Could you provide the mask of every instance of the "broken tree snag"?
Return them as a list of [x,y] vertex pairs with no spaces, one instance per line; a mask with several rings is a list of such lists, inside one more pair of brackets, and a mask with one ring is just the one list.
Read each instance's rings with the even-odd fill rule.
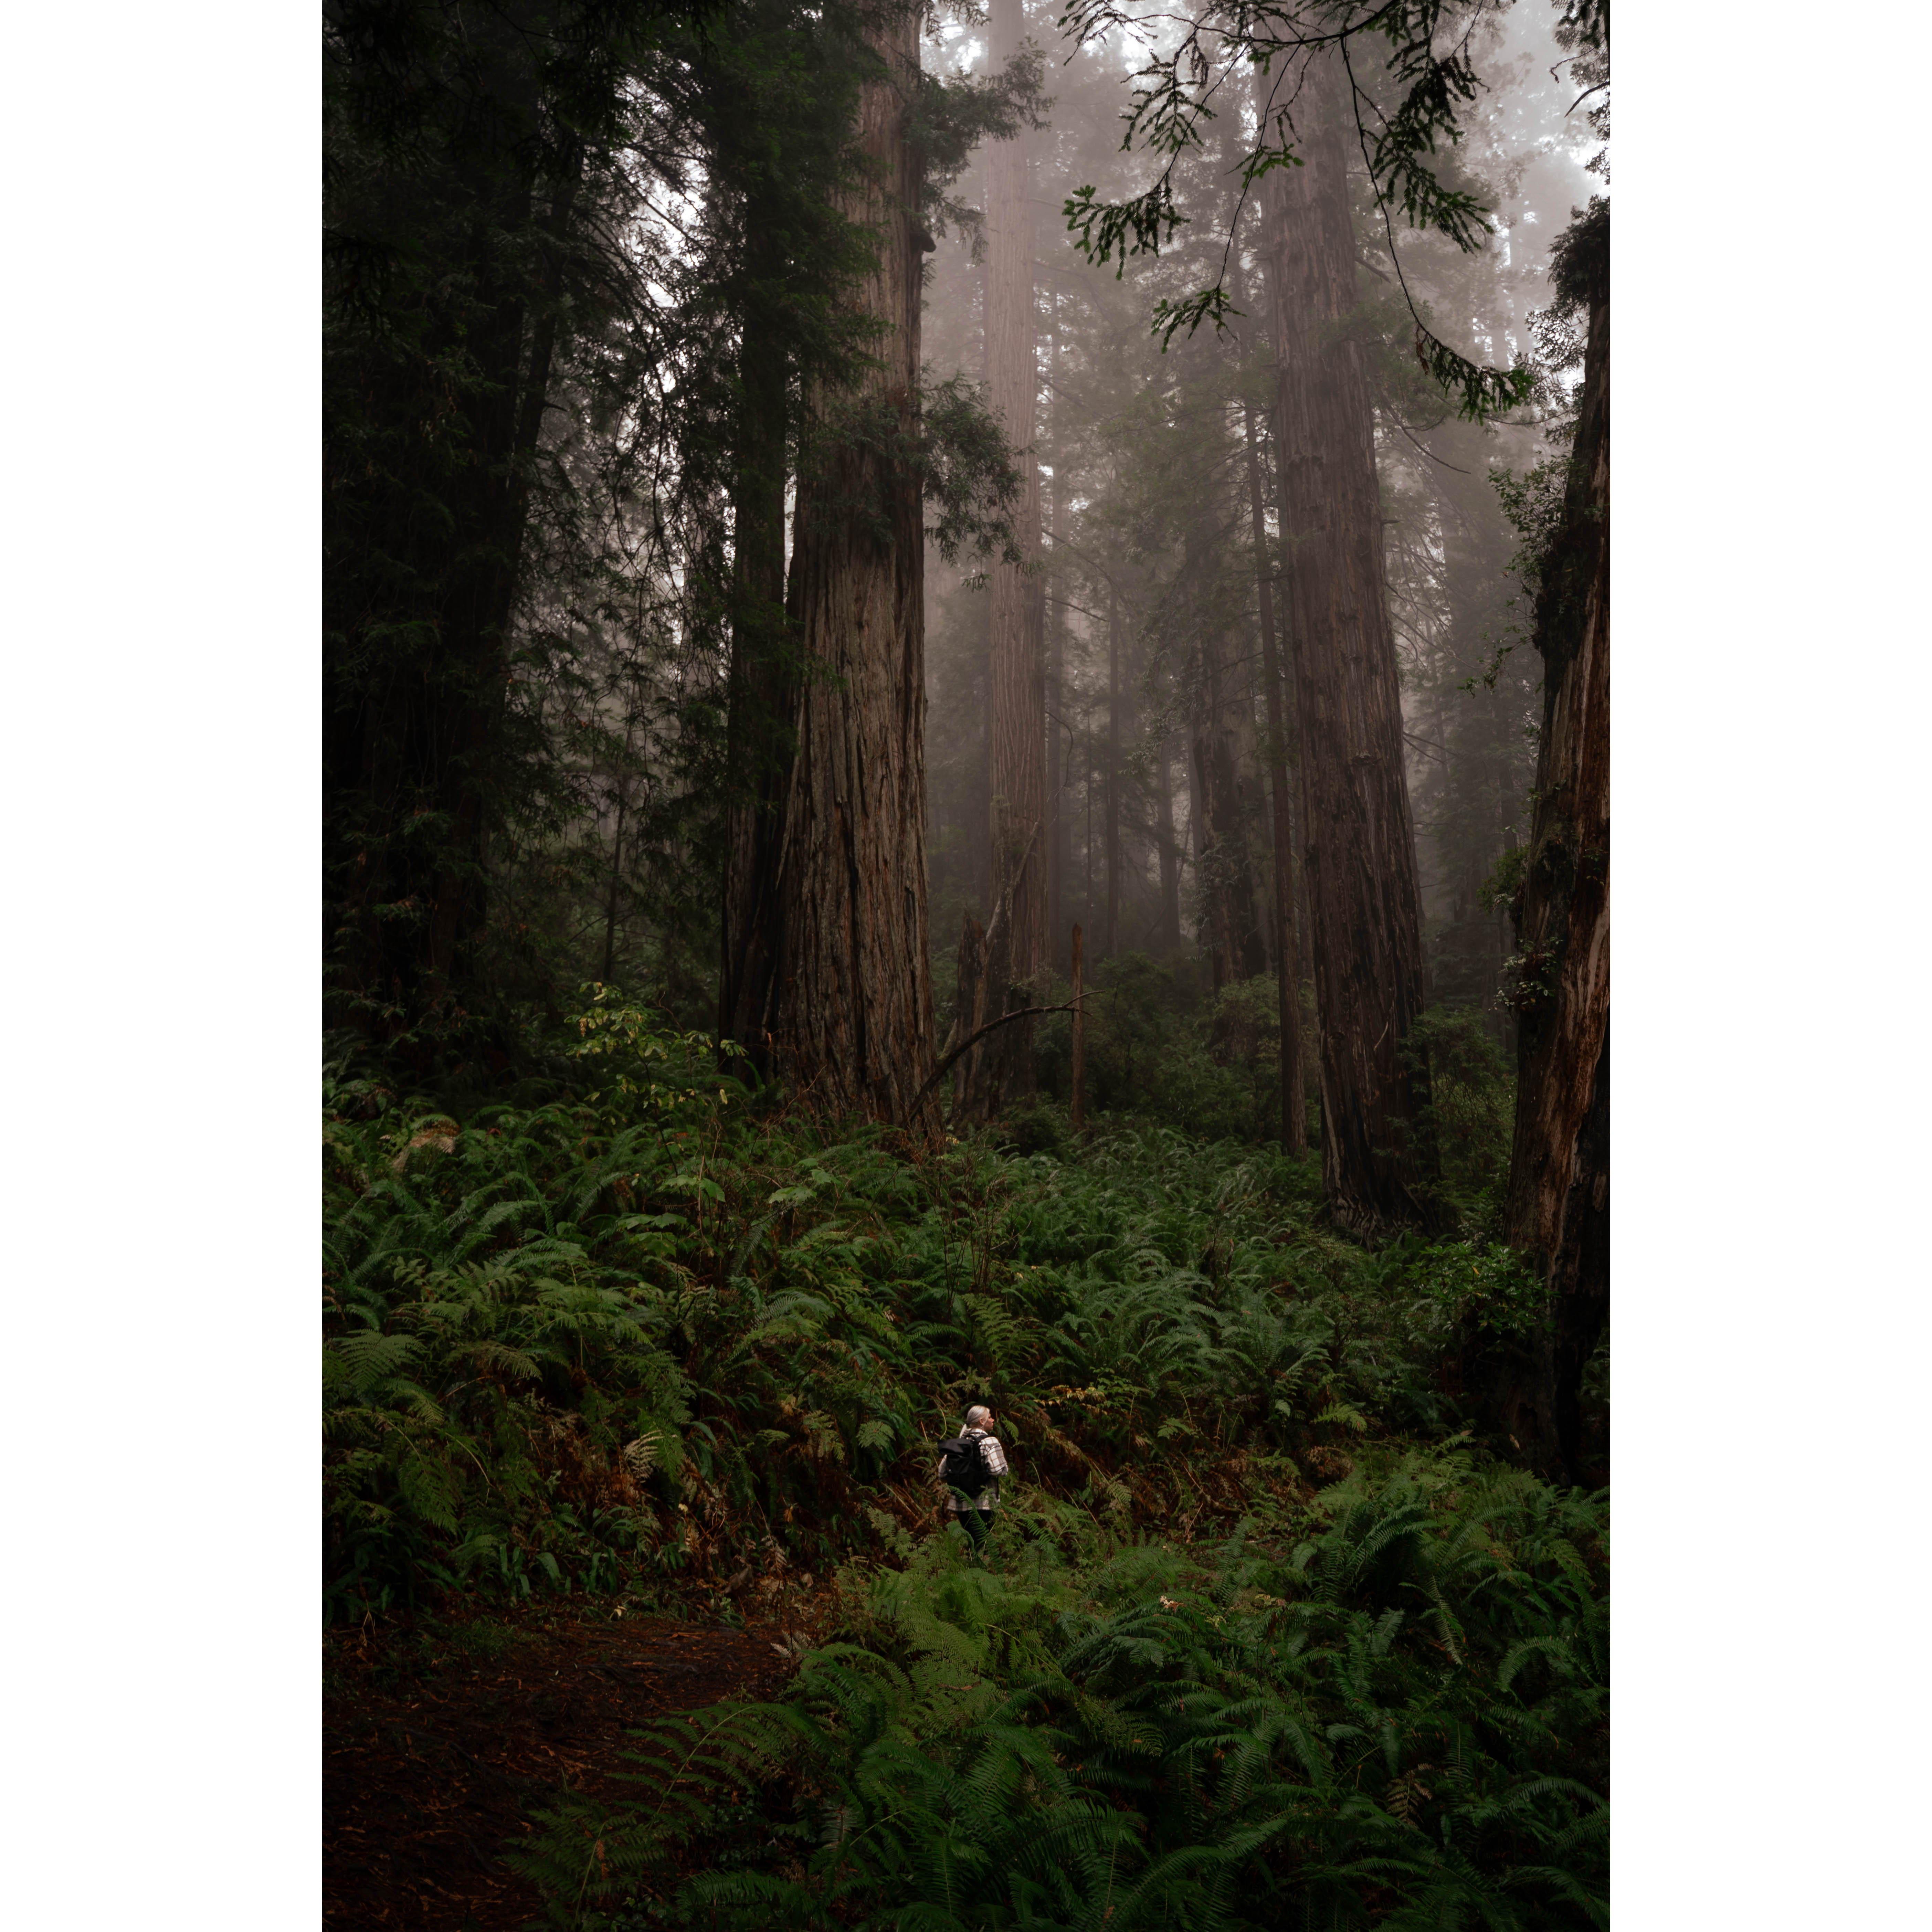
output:
[[1406,778],[1397,668],[1384,574],[1383,530],[1368,374],[1348,326],[1358,304],[1357,256],[1348,178],[1353,127],[1340,62],[1325,52],[1311,60],[1297,112],[1306,164],[1270,176],[1276,225],[1268,277],[1272,303],[1286,610],[1302,754],[1305,881],[1319,1026],[1324,1188],[1338,1222],[1365,1234],[1428,1220],[1436,1173],[1426,1131],[1427,1077],[1403,1053],[1408,1032],[1426,1003],[1417,862]]
[[920,1084],[933,1058],[934,1022],[928,952],[925,814],[922,482],[918,467],[920,277],[920,170],[912,135],[919,89],[918,16],[897,9],[869,16],[865,34],[884,68],[860,87],[856,140],[864,162],[842,195],[842,212],[877,237],[877,258],[847,297],[854,316],[873,331],[869,364],[849,389],[815,388],[807,400],[788,601],[789,627],[808,667],[800,682],[796,738],[773,904],[778,926],[770,1028],[774,1068],[792,1091],[828,1113],[853,1113],[937,1135],[938,1110]]
[[1608,210],[1604,206],[1574,227],[1557,281],[1559,297],[1567,281],[1589,316],[1584,380],[1562,523],[1541,567],[1534,639],[1544,663],[1545,713],[1538,764],[1536,807],[1516,915],[1517,952],[1505,997],[1519,1021],[1519,1067],[1507,1223],[1509,1240],[1544,1274],[1550,1297],[1548,1349],[1539,1402],[1540,1460],[1578,1480],[1580,1378],[1607,1322],[1609,1284],[1610,770],[1610,330]]

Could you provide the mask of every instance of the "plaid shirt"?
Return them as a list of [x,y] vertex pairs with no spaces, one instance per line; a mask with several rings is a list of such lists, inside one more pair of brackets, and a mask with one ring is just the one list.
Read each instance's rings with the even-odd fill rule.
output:
[[[991,1478],[976,1497],[967,1502],[949,1487],[946,1499],[953,1511],[974,1507],[986,1512],[996,1508],[999,1498],[999,1477],[1009,1472],[1009,1466],[999,1440],[986,1430],[968,1427],[961,1432],[963,1439],[979,1441],[982,1461]],[[944,1466],[943,1457],[934,1473],[943,1482]]]

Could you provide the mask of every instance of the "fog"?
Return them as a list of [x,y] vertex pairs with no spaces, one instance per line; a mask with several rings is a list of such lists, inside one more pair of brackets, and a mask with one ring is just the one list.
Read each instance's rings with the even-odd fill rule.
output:
[[[1053,10],[1029,5],[1025,27],[1047,52],[1048,126],[1029,141],[1036,419],[1033,448],[1041,484],[1042,673],[1048,728],[1046,948],[1063,976],[1076,922],[1090,962],[1142,952],[1171,970],[1189,997],[1208,998],[1238,974],[1239,962],[1215,957],[1204,893],[1199,772],[1187,747],[1190,706],[1211,676],[1235,744],[1248,868],[1266,896],[1268,814],[1256,753],[1268,730],[1257,643],[1257,563],[1241,451],[1244,414],[1254,424],[1264,494],[1264,572],[1284,568],[1270,458],[1276,430],[1265,299],[1268,184],[1250,191],[1230,249],[1240,157],[1256,136],[1254,100],[1240,80],[1220,83],[1220,116],[1177,166],[1184,224],[1162,250],[1102,266],[1088,261],[1068,232],[1062,204],[1084,184],[1117,196],[1145,184],[1160,158],[1121,150],[1124,112],[1147,47],[1172,44],[1174,16],[1147,8],[1144,38],[1117,26],[1076,50],[1055,32]],[[1496,872],[1526,836],[1540,692],[1513,530],[1492,476],[1534,469],[1579,370],[1555,373],[1534,402],[1484,427],[1460,421],[1417,370],[1388,238],[1355,167],[1361,298],[1349,325],[1370,374],[1387,574],[1433,998],[1475,1012],[1500,1041],[1509,1030],[1495,994],[1509,944]],[[1549,304],[1548,244],[1604,181],[1586,171],[1599,149],[1548,8],[1519,5],[1484,16],[1473,30],[1473,63],[1484,84],[1453,164],[1491,212],[1492,237],[1474,254],[1394,224],[1406,286],[1435,332],[1478,362],[1507,367],[1531,356],[1530,316]],[[950,566],[933,554],[926,572],[928,837],[935,969],[944,1004],[952,938],[992,908],[988,571],[982,559]],[[926,298],[924,352],[933,370],[986,374],[985,235],[955,225],[933,254]],[[1161,345],[1149,328],[1155,307],[1226,274],[1244,313]],[[928,65],[961,74],[989,70],[986,30],[951,22],[928,34]],[[990,181],[982,148],[954,193],[985,208]]]

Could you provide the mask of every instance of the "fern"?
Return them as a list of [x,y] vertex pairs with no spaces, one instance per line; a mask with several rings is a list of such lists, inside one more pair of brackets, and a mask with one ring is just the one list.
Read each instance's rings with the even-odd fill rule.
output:
[[[1456,1501],[1454,1474],[1420,1462],[1382,1485],[1360,1484],[1298,1564],[1236,1537],[1205,1570],[1184,1552],[1120,1545],[1082,1568],[1036,1540],[1009,1575],[961,1568],[944,1538],[916,1545],[904,1570],[877,1572],[854,1611],[855,1636],[812,1651],[784,1700],[657,1727],[636,1759],[637,1797],[616,1814],[555,1810],[520,1858],[562,1916],[598,1899],[652,1898],[668,1922],[728,1927],[838,1925],[1251,1928],[1304,1922],[1564,1928],[1602,1925],[1606,1877],[1603,1792],[1495,1723],[1531,1658],[1566,1640],[1545,1628],[1540,1652],[1506,1639],[1514,1616],[1487,1571],[1456,1558],[1478,1520],[1520,1570],[1564,1570],[1516,1538],[1541,1534],[1547,1491],[1515,1489],[1512,1528],[1496,1493]],[[1446,1668],[1421,1622],[1388,1598],[1414,1588],[1430,1578],[1482,1662]],[[680,1880],[672,1852],[707,1864],[708,1876]],[[586,1850],[600,1842],[604,1864],[586,1871]],[[734,1795],[756,1789],[743,1822]],[[1330,1580],[1360,1600],[1336,1601]]]

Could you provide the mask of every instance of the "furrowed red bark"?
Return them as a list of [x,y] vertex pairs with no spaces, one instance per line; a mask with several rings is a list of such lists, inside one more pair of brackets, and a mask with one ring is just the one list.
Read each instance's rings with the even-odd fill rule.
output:
[[878,236],[878,261],[850,298],[878,327],[872,365],[850,392],[814,396],[812,447],[798,488],[787,615],[806,663],[772,903],[778,928],[769,1030],[774,1069],[796,1094],[824,1112],[851,1112],[936,1133],[937,1103],[920,1097],[934,1059],[924,850],[922,527],[922,480],[908,452],[917,440],[921,261],[918,166],[910,134],[919,81],[918,14],[910,10],[875,19],[866,34],[886,70],[860,88],[856,134],[868,178],[848,192],[845,212]]
[[1609,1316],[1610,778],[1610,325],[1607,216],[1592,260],[1585,374],[1562,522],[1544,567],[1534,638],[1545,664],[1545,715],[1538,764],[1535,811],[1519,907],[1515,982],[1509,996],[1519,1023],[1519,1075],[1507,1217],[1508,1238],[1543,1273],[1550,1298],[1548,1346],[1535,1420],[1541,1459],[1578,1480],[1580,1430],[1578,1385]]
[[1339,1222],[1369,1235],[1397,1223],[1427,1222],[1435,1162],[1426,1134],[1426,1078],[1402,1054],[1408,1032],[1426,1001],[1414,844],[1406,782],[1396,667],[1383,574],[1382,514],[1373,450],[1372,402],[1360,350],[1346,332],[1357,300],[1356,257],[1346,166],[1353,128],[1336,63],[1325,54],[1312,63],[1298,113],[1306,165],[1276,174],[1276,258],[1271,270],[1287,633],[1292,638],[1303,756],[1306,883],[1320,1033],[1324,1190]]

